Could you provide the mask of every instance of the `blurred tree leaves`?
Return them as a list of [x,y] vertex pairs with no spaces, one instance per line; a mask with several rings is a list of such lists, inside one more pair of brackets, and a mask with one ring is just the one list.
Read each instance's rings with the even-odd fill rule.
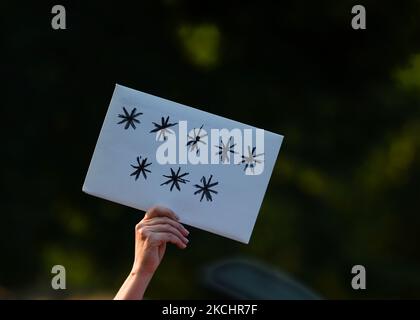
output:
[[408,65],[397,70],[396,75],[397,80],[403,88],[407,89],[411,89],[416,92],[419,92],[420,86],[420,55],[417,54],[410,58]]

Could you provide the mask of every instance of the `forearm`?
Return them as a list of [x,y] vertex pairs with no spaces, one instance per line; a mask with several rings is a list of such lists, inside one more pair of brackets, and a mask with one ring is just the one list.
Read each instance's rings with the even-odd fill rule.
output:
[[153,275],[148,273],[132,271],[128,276],[120,289],[113,300],[139,300],[143,299],[144,294],[147,287]]

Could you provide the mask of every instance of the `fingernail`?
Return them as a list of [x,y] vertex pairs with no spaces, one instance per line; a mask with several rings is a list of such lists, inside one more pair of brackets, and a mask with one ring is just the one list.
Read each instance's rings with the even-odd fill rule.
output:
[[175,218],[178,220],[180,220],[180,217],[179,216],[175,214]]
[[187,234],[188,236],[190,232],[185,228],[183,228]]

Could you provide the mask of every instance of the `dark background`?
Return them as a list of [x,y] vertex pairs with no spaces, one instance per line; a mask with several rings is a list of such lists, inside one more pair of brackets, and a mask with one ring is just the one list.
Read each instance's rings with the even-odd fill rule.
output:
[[[88,166],[114,87],[117,83],[282,134],[285,138],[250,244],[246,245],[192,228],[189,249],[182,251],[170,247],[146,295],[150,298],[207,298],[209,294],[199,281],[202,268],[212,262],[234,256],[252,258],[286,272],[327,298],[420,298],[419,204],[420,126],[420,1],[335,1],[331,0],[279,2],[213,1],[81,1],[40,3],[8,0],[0,3],[2,146],[1,160],[2,178],[0,236],[0,298],[69,298],[112,297],[122,283],[132,264],[134,224],[143,216],[141,212],[86,195],[81,189]],[[54,264],[65,265],[67,272],[67,290],[63,293],[50,289],[51,269]],[[351,267],[357,264],[365,265],[367,272],[367,291],[354,291],[351,287]],[[351,7],[363,3],[367,12],[367,30],[351,29]],[[53,30],[51,9],[54,4],[63,4],[67,12],[67,30]]]

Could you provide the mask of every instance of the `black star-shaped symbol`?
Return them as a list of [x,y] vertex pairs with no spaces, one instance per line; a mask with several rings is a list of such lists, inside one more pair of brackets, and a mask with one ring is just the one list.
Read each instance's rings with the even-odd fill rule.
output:
[[150,133],[159,132],[158,139],[159,141],[162,136],[165,141],[167,138],[166,134],[172,132],[167,129],[174,126],[178,124],[176,123],[169,123],[169,116],[165,119],[163,116],[161,119],[161,124],[158,124],[154,122],[153,123],[155,127],[155,129],[151,130]]
[[217,145],[215,146],[219,148],[219,150],[216,154],[220,156],[220,161],[223,163],[228,162],[230,161],[229,154],[230,153],[235,154],[238,152],[235,152],[234,148],[236,145],[237,144],[232,144],[232,138],[231,136],[225,145],[222,139],[220,139],[220,143],[218,147]]
[[264,155],[263,153],[257,154],[256,153],[256,147],[253,147],[251,152],[251,148],[252,147],[248,146],[248,156],[242,155],[242,159],[241,163],[243,164],[244,163],[245,164],[244,169],[245,172],[248,167],[249,167],[251,171],[252,174],[254,174],[254,171],[255,167],[258,163],[262,163],[262,160],[257,159],[257,157]]
[[141,157],[137,157],[137,164],[139,165],[132,165],[130,166],[137,170],[130,174],[130,176],[135,176],[135,180],[139,179],[138,178],[141,173],[146,180],[147,178],[146,172],[151,173],[151,172],[147,167],[152,164],[151,163],[147,163],[147,158],[145,158],[140,162]]
[[170,171],[171,169],[171,175],[162,175],[167,178],[169,179],[160,185],[164,185],[168,184],[172,182],[170,189],[171,192],[172,190],[175,185],[179,192],[180,190],[179,182],[180,183],[185,183],[190,181],[183,178],[183,177],[189,174],[188,172],[180,174],[180,166],[175,174],[174,170],[171,167]]
[[218,192],[214,190],[210,189],[211,188],[219,184],[218,183],[218,182],[211,183],[212,176],[211,174],[207,182],[206,180],[207,179],[203,176],[200,181],[204,184],[201,186],[197,184],[194,185],[194,186],[199,189],[193,193],[196,194],[202,193],[201,196],[200,202],[202,201],[204,196],[206,196],[206,200],[209,201],[213,201],[211,193],[213,193],[217,194]]
[[130,126],[131,125],[133,129],[136,129],[135,123],[140,123],[140,121],[135,118],[142,114],[144,114],[140,112],[136,113],[136,108],[133,108],[129,114],[124,106],[123,108],[124,114],[118,114],[118,117],[123,119],[117,124],[120,124],[127,122],[126,123],[124,128],[127,130]]

